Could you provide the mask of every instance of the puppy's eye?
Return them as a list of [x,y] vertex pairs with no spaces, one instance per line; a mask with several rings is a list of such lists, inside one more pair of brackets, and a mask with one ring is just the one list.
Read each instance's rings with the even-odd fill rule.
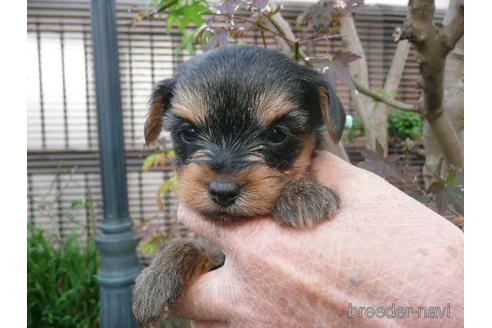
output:
[[287,135],[284,129],[280,127],[273,127],[269,132],[267,136],[267,140],[271,143],[274,144],[278,144],[284,142],[287,137]]
[[193,142],[197,137],[197,133],[196,129],[191,126],[187,126],[180,132],[180,136],[182,140],[189,143],[189,142]]

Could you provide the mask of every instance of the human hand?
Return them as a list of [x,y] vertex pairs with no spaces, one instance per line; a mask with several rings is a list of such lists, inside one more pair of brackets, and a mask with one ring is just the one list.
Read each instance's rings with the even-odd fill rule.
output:
[[[180,207],[178,217],[183,223],[198,234],[218,244],[227,257],[223,267],[205,274],[189,287],[173,314],[194,320],[196,327],[341,327],[352,326],[375,327],[422,327],[439,326],[454,327],[463,325],[463,233],[447,220],[392,186],[380,177],[356,167],[328,153],[321,153],[314,161],[313,167],[319,182],[335,190],[341,198],[341,208],[333,219],[308,229],[296,229],[282,226],[268,217],[255,218],[238,223],[224,225],[204,218],[187,208]],[[449,302],[449,317],[445,311],[442,318],[418,318],[418,306],[423,306],[430,316],[430,306],[440,306],[443,312]],[[361,306],[376,308],[380,306],[388,310],[384,318],[368,318],[369,312],[359,311]],[[399,318],[390,318],[389,308],[394,304],[402,309]]]

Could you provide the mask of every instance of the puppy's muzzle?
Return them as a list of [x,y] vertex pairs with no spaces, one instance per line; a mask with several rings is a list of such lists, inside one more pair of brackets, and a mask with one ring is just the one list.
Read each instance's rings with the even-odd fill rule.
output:
[[208,184],[208,190],[212,200],[217,204],[223,207],[227,207],[233,204],[239,196],[241,192],[241,187],[238,183],[227,181],[213,181]]

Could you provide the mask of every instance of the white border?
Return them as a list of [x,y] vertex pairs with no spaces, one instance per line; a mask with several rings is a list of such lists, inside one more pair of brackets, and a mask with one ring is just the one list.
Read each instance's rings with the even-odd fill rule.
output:
[[490,79],[492,75],[491,48],[489,39],[486,35],[489,25],[492,6],[489,1],[468,1],[465,16],[465,29],[466,33],[465,48],[466,57],[465,62],[465,229],[465,322],[467,327],[485,327],[490,313],[492,286],[491,244],[492,236],[492,204],[490,188],[492,183],[492,161],[490,139],[492,116],[492,106],[490,102],[491,88]]
[[0,139],[2,143],[1,177],[0,197],[1,201],[2,225],[0,248],[2,252],[2,289],[1,306],[2,312],[1,327],[27,327],[26,303],[27,287],[26,240],[27,204],[26,151],[26,76],[25,72],[26,24],[27,15],[26,2],[22,1],[8,1],[3,4],[3,14],[0,23],[1,42],[0,61],[1,82],[0,87],[1,116]]

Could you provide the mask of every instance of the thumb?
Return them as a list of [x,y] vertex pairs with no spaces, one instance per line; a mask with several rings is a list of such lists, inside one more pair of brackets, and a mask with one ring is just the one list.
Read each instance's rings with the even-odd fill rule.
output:
[[220,246],[220,242],[225,235],[222,225],[223,223],[213,219],[201,215],[185,205],[179,204],[177,213],[177,217],[178,221],[185,225],[190,230],[203,238],[215,243]]
[[194,320],[218,322],[217,326],[220,326],[220,322],[224,323],[226,318],[230,318],[231,311],[230,302],[225,300],[231,300],[230,293],[238,289],[231,283],[229,266],[226,263],[223,267],[206,273],[201,276],[191,285],[185,290],[182,296],[173,307],[172,315],[178,317]]

